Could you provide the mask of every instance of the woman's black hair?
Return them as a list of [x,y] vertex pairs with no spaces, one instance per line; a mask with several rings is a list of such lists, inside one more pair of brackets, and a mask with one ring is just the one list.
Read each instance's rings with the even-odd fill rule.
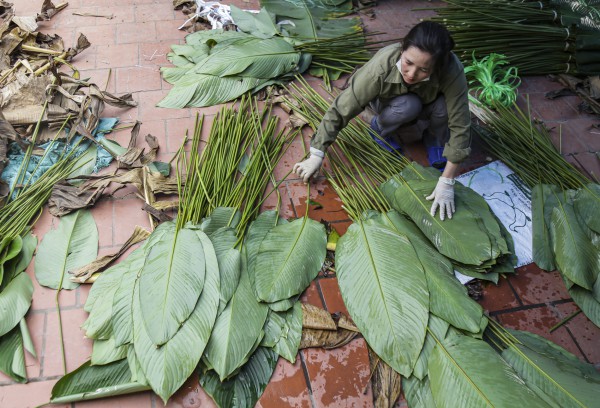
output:
[[423,21],[413,27],[405,37],[403,41],[403,49],[407,49],[412,46],[430,54],[433,58],[434,70],[439,72],[448,62],[450,57],[450,53],[455,44],[448,30],[442,25],[438,23],[430,21]]

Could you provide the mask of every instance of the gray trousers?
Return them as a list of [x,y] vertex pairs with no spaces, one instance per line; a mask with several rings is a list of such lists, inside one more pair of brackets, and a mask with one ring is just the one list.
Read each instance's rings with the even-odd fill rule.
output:
[[422,134],[423,141],[426,147],[443,146],[449,140],[448,119],[448,115],[444,96],[440,95],[433,103],[423,105],[420,98],[415,94],[410,93],[398,96],[388,101],[384,102],[377,99],[370,103],[370,107],[378,114],[377,119],[377,123],[381,131],[381,137],[386,138],[392,136],[398,130],[403,131],[403,128],[407,128],[419,121],[428,121],[429,125]]

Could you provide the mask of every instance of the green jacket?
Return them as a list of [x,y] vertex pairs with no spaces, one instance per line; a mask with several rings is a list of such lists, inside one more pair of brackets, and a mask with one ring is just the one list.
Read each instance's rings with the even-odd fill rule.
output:
[[431,103],[442,93],[445,97],[449,120],[450,138],[444,149],[443,154],[450,162],[458,163],[464,160],[470,153],[470,115],[468,103],[468,88],[462,64],[454,54],[450,63],[440,75],[433,74],[428,81],[423,81],[410,86],[406,85],[399,70],[396,65],[402,52],[401,44],[394,44],[383,48],[351,77],[348,88],[337,96],[323,118],[311,142],[311,146],[324,152],[335,140],[338,134],[348,123],[352,119],[362,112],[369,102],[378,98],[383,102],[394,97],[411,92],[419,96],[423,104]]

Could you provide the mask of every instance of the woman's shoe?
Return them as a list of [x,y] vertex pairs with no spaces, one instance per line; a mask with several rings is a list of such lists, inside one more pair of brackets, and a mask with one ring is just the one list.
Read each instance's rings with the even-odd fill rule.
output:
[[392,137],[384,138],[380,137],[381,131],[377,123],[376,116],[371,119],[371,128],[369,129],[369,133],[373,140],[381,147],[390,152],[397,153],[401,153],[402,149],[398,141]]
[[442,155],[444,148],[437,146],[433,147],[429,147],[425,150],[427,150],[427,155],[430,166],[442,170],[446,167],[447,159],[444,157]]

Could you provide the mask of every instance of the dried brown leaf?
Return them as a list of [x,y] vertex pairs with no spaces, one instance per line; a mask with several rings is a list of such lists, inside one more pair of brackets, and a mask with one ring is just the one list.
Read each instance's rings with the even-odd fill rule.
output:
[[156,208],[152,205],[145,203],[142,209],[159,221],[159,222],[172,221],[173,217],[167,214],[163,211]]
[[145,165],[155,161],[159,148],[158,140],[154,135],[148,134],[145,138],[146,142],[151,149],[140,159],[141,164]]
[[51,0],[44,0],[41,11],[36,18],[37,21],[47,21],[49,20],[60,11],[68,6],[68,3],[62,3],[57,6],[54,5]]
[[[147,181],[151,191],[155,194],[164,194],[168,195],[173,194],[178,194],[178,188],[177,181],[176,177],[166,177],[159,173],[155,173],[147,172]],[[182,184],[185,184],[185,178],[182,179]]]
[[338,321],[337,323],[337,327],[356,332],[360,332],[356,325],[352,322],[349,318],[342,314],[341,313]]
[[369,348],[369,354],[371,374],[371,382],[373,393],[373,402],[375,408],[390,408],[394,407],[395,403],[400,396],[402,390],[401,385],[401,376],[382,360]]
[[331,316],[328,311],[312,305],[303,303],[302,306],[303,315],[302,324],[303,328],[312,329],[327,330],[331,330],[335,331],[337,328],[335,322]]
[[179,204],[179,200],[169,201],[164,200],[160,200],[159,201],[155,201],[152,205],[155,209],[160,210],[169,210],[178,208]]
[[347,344],[355,338],[359,333],[343,329],[333,330],[323,330],[304,328],[303,326],[301,339],[299,349],[315,347],[321,347],[327,349],[337,348]]
[[76,210],[93,206],[103,193],[104,188],[100,188],[95,190],[83,190],[66,182],[61,182],[54,185],[48,203],[50,213],[55,216],[60,217]]
[[293,128],[301,128],[305,126],[309,122],[306,118],[301,115],[297,113],[294,113],[289,116],[289,126]]
[[130,149],[122,155],[117,156],[116,160],[119,162],[119,168],[125,168],[132,167],[139,158],[143,155],[144,149],[138,147],[134,147]]
[[75,276],[70,278],[72,282],[86,283],[89,278],[94,274],[104,270],[115,260],[119,257],[132,246],[146,239],[151,233],[141,227],[136,226],[133,233],[130,237],[117,252],[112,254],[103,256],[98,258],[89,264],[82,267],[74,271],[68,271]]
[[32,33],[36,31],[38,27],[35,16],[13,16],[12,21],[14,23],[22,30],[26,32]]

